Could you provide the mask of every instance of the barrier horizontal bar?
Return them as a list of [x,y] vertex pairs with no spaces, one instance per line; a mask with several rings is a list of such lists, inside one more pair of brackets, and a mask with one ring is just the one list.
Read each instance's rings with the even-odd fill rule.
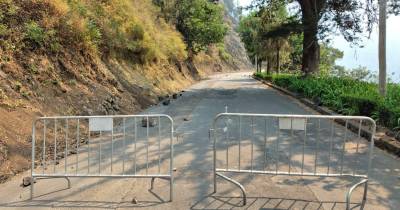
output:
[[375,122],[372,118],[363,116],[346,116],[336,115],[338,116],[330,115],[300,115],[280,114],[260,114],[242,113],[221,113],[216,116],[215,119],[217,119],[224,116],[235,116],[254,117],[267,117],[286,118],[298,118],[305,119],[303,118],[314,119],[339,119],[358,120],[366,120],[370,121],[375,124]]
[[152,174],[148,175],[87,175],[81,174],[83,175],[75,174],[58,174],[60,175],[54,174],[43,174],[37,175],[39,174],[33,174],[32,177],[35,178],[47,177],[52,178],[61,178],[65,177],[72,178],[113,178],[171,178],[171,175],[156,175],[158,174],[150,175]]
[[231,169],[225,170],[227,169],[221,169],[217,168],[216,171],[217,172],[221,172],[240,173],[261,174],[274,175],[279,175],[298,176],[312,176],[317,177],[315,176],[322,177],[350,177],[369,178],[365,175],[361,175],[345,174],[333,174],[315,173],[311,173],[287,172],[278,171],[278,172],[274,171],[270,171],[250,170],[239,170]]

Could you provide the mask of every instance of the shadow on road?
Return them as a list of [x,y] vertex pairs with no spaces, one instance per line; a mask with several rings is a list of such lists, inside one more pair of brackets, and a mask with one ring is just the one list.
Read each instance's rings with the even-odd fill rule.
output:
[[[312,209],[316,210],[323,209],[343,209],[345,202],[329,201],[322,201],[322,202],[314,200],[295,199],[272,197],[248,197],[248,201],[247,205],[243,206],[241,197],[223,196],[216,195],[210,194],[194,204],[191,209],[195,210],[214,209],[233,209],[237,208],[244,209],[280,210],[299,209],[307,210]],[[357,203],[352,203],[351,209],[356,209],[361,205]]]

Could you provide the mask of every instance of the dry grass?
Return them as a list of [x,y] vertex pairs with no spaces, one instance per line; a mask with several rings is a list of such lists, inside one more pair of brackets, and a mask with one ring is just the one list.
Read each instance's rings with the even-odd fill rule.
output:
[[[18,42],[17,47],[11,47],[5,50],[13,50],[36,49],[40,48],[47,52],[57,52],[65,48],[73,48],[84,50],[92,54],[110,54],[123,56],[142,63],[148,63],[164,61],[171,59],[183,60],[186,56],[185,45],[181,36],[170,24],[166,23],[150,0],[133,1],[129,0],[106,0],[102,1],[90,0],[0,0],[1,11],[0,15],[1,33],[3,45]],[[29,33],[29,26],[35,26],[35,34]],[[38,38],[45,44],[38,43]],[[13,29],[12,33],[6,29]]]

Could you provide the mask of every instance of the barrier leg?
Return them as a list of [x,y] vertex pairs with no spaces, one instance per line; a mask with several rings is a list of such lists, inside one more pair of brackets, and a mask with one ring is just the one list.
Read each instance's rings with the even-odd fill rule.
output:
[[35,179],[33,176],[31,180],[30,191],[30,200],[34,199],[33,198],[34,188]]
[[71,182],[69,178],[68,177],[64,177],[67,181],[68,185],[68,189],[72,188],[71,187]]
[[226,176],[219,173],[216,173],[216,175],[230,182],[238,187],[242,192],[243,201],[243,205],[244,207],[247,203],[247,198],[245,188],[238,182]]
[[346,195],[346,210],[350,210],[351,208],[350,209],[351,200],[351,196],[354,190],[358,187],[364,184],[364,190],[363,199],[360,208],[361,210],[365,208],[364,207],[366,202],[367,197],[368,179],[365,179],[361,181],[352,186],[349,190]]
[[154,189],[154,185],[155,177],[152,177],[151,182],[150,189],[153,190]]
[[174,181],[172,176],[170,179],[170,202],[174,201],[173,200],[173,183]]

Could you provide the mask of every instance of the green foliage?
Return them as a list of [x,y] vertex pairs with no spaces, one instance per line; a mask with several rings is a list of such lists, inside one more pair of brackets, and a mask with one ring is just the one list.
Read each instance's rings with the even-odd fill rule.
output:
[[222,42],[224,37],[227,32],[227,27],[224,23],[223,16],[223,9],[221,5],[212,3],[207,0],[181,0],[176,3],[177,15],[176,20],[177,29],[182,33],[187,44],[189,50],[195,54],[207,48],[211,44]]
[[345,77],[350,78],[356,80],[370,81],[373,82],[377,81],[377,75],[376,75],[366,67],[361,66],[351,69],[346,69],[346,68],[342,66],[334,65],[332,69],[329,73],[329,75],[335,76],[338,77]]
[[218,53],[219,53],[219,57],[225,61],[226,62],[230,62],[232,60],[232,56],[227,52],[223,43],[221,43],[217,45]]
[[396,84],[389,84],[388,89],[388,94],[386,98],[381,97],[378,92],[377,84],[353,79],[348,77],[337,77],[327,76],[321,77],[311,76],[305,78],[299,75],[288,74],[274,75],[270,76],[262,73],[254,75],[258,77],[270,80],[276,85],[286,88],[291,91],[295,92],[320,103],[338,112],[349,115],[359,115],[373,117],[381,124],[390,128],[399,127],[398,120],[400,117],[400,85]]
[[333,69],[335,65],[337,59],[342,59],[344,55],[344,53],[338,49],[335,48],[330,46],[327,44],[322,44],[320,48],[320,73],[326,75],[328,75]]
[[100,30],[95,21],[91,20],[89,20],[87,26],[87,35],[91,41],[92,40],[95,44],[99,44],[101,40],[102,36],[102,34]]
[[290,65],[290,70],[296,70],[301,69],[302,60],[303,48],[303,43],[302,45],[303,39],[303,35],[299,35],[295,34],[291,36],[290,35],[289,40],[290,46],[292,46],[292,49],[290,53],[291,62]]
[[252,13],[247,16],[243,17],[240,21],[238,29],[239,34],[249,56],[253,61],[256,54],[261,55],[260,42],[260,36],[259,35],[261,19],[260,18],[256,16],[256,13]]
[[378,109],[380,102],[380,101],[375,98],[366,96],[361,96],[353,94],[345,94],[340,96],[340,99],[342,103],[344,108],[343,111],[344,112],[349,115],[353,115],[370,116]]
[[[275,1],[270,4],[257,11],[251,13],[241,19],[238,29],[239,34],[241,37],[249,56],[255,65],[256,61],[256,55],[258,64],[264,61],[267,61],[267,71],[270,72],[273,68],[278,71],[280,71],[282,66],[288,67],[289,65],[291,46],[288,38],[290,34],[277,32],[278,33],[271,34],[270,32],[275,30],[276,27],[286,23],[288,16],[287,10],[284,4],[278,1]],[[260,66],[256,68],[259,70]]]
[[58,52],[62,46],[61,46],[59,42],[58,43],[57,31],[53,29],[47,30],[41,27],[38,23],[34,21],[31,21],[25,24],[25,38],[31,42],[39,47],[47,47],[53,52]]
[[0,36],[6,36],[8,33],[8,27],[5,25],[1,23],[0,24]]
[[25,34],[26,38],[40,46],[43,46],[46,36],[45,30],[34,21],[32,21],[30,22],[25,24],[25,29],[26,33]]

